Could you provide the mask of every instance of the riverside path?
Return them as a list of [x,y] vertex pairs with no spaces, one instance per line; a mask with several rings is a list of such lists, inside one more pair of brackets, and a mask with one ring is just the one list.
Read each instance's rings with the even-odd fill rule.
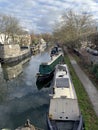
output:
[[93,84],[89,79],[87,76],[81,69],[77,63],[73,58],[69,57],[72,65],[76,73],[84,87],[86,91],[87,92],[91,102],[93,106],[93,108],[97,116],[98,116],[98,91]]

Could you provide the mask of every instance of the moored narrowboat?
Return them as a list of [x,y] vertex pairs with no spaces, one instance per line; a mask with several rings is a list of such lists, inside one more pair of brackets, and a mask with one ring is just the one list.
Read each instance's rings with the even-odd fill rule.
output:
[[46,83],[52,79],[54,75],[55,66],[60,63],[62,63],[63,59],[63,53],[61,52],[53,56],[52,57],[50,61],[45,63],[45,62],[40,64],[39,69],[39,73],[37,73],[37,82],[46,82]]
[[68,70],[68,68],[66,64],[60,64],[62,65],[57,65],[55,70],[54,81],[52,89],[53,90],[51,96],[50,102],[49,111],[47,115],[47,123],[49,130],[83,130],[85,129],[84,124],[83,118],[79,108],[77,97],[75,91],[73,84],[71,80],[70,74]]

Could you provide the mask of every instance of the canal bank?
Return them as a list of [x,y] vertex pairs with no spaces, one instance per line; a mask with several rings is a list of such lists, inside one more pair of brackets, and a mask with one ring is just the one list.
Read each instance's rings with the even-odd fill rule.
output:
[[92,105],[87,93],[86,92],[83,86],[75,72],[70,62],[70,58],[69,60],[68,55],[65,55],[65,61],[68,65],[70,72],[72,76],[72,80],[75,88],[78,99],[79,104],[81,112],[82,112],[84,118],[85,124],[85,129],[88,130],[98,130],[98,118],[95,113],[93,109]]
[[44,52],[37,55],[31,57],[30,61],[23,66],[23,73],[22,73],[17,77],[14,79],[7,81],[5,81],[5,86],[7,86],[7,97],[4,101],[0,103],[0,129],[3,128],[9,128],[13,130],[18,127],[24,124],[25,121],[29,118],[33,125],[43,129],[47,130],[46,119],[46,112],[48,111],[49,105],[49,94],[51,90],[51,88],[47,87],[48,88],[43,88],[40,90],[39,91],[36,85],[36,78],[35,76],[38,71],[39,65],[42,62],[46,59],[50,58],[49,56],[49,52]]

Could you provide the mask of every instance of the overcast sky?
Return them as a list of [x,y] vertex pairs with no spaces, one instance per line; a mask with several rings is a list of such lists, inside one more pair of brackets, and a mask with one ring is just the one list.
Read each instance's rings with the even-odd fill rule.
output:
[[69,9],[72,9],[76,11],[77,12],[83,11],[87,11],[94,15],[94,18],[97,19],[98,19],[98,0],[0,0],[0,12],[9,15],[14,16],[19,19],[20,22],[23,27],[31,31],[32,30],[36,33],[51,32],[54,24],[55,22],[60,20],[63,12]]

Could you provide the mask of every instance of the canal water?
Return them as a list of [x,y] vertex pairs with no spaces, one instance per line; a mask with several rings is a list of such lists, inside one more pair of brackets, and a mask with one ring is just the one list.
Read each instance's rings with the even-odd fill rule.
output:
[[[5,128],[9,128],[12,130],[22,125],[26,122],[27,119],[30,119],[31,123],[40,128],[47,130],[46,119],[46,114],[48,110],[49,106],[49,94],[51,90],[51,88],[49,87],[40,88],[37,86],[36,85],[36,73],[38,72],[39,66],[41,62],[46,62],[50,59],[49,52],[44,52],[42,53],[41,53],[31,57],[29,61],[25,63],[26,62],[19,63],[16,65],[4,66],[0,66],[0,99],[3,99],[1,100],[0,101],[0,129]],[[13,73],[15,72],[16,74]]]

